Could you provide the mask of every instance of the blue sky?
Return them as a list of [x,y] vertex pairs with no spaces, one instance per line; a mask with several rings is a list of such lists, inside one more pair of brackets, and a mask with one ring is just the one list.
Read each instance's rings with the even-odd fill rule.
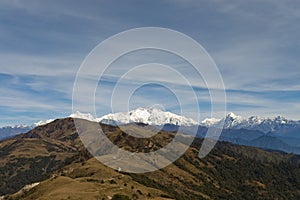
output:
[[[76,73],[83,60],[94,47],[107,38],[122,31],[134,28],[151,26],[169,28],[179,31],[193,38],[205,48],[218,66],[223,78],[226,89],[227,99],[227,110],[243,116],[258,115],[268,117],[280,115],[293,119],[300,119],[300,64],[300,1],[292,1],[269,0],[261,1],[198,1],[194,0],[156,1],[35,1],[2,0],[0,4],[0,115],[1,119],[0,126],[24,123],[29,124],[41,119],[65,117],[72,112],[72,91]],[[148,105],[157,101],[165,106],[169,110],[176,112],[175,100],[168,100],[168,96],[173,97],[165,89],[157,90],[157,86],[153,85],[136,92],[136,96],[132,98],[137,105]],[[210,104],[207,98],[202,98],[200,106],[204,117],[208,113]],[[111,111],[102,107],[97,114],[104,114]],[[205,90],[199,96],[203,97],[207,95]],[[106,86],[110,90],[109,80]],[[97,106],[101,107],[101,101]],[[154,94],[149,96],[150,91]]]

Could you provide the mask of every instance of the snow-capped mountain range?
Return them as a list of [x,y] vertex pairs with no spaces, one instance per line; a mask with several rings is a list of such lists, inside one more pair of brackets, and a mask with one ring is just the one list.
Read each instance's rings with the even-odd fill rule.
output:
[[1,128],[1,129],[5,128],[18,129],[28,129],[28,128],[30,129],[35,128],[35,127],[44,125],[52,122],[53,121],[55,120],[53,119],[49,119],[47,120],[41,120],[32,124],[33,125],[19,124],[21,125],[7,126]]
[[300,121],[288,120],[286,118],[279,116],[272,119],[270,118],[265,118],[257,116],[252,116],[248,118],[243,118],[231,112],[227,114],[225,118],[221,119],[213,118],[207,118],[200,123],[197,123],[195,120],[169,112],[166,112],[156,108],[139,108],[126,112],[122,112],[110,114],[105,115],[99,118],[95,118],[90,114],[83,114],[79,112],[75,113],[69,116],[75,118],[80,118],[85,119],[91,121],[99,122],[111,125],[117,125],[133,123],[140,123],[152,125],[160,125],[171,124],[179,126],[190,126],[199,125],[207,127],[222,127],[225,129],[238,129],[257,130],[266,133],[285,133],[298,128],[300,129]]
[[52,122],[55,119],[50,119],[46,120],[42,120],[32,124],[32,125],[21,124],[21,125],[8,126],[2,127],[0,129],[0,140],[11,137],[18,134],[23,133],[25,133],[38,126],[41,126]]
[[290,153],[300,154],[300,121],[288,120],[280,116],[272,119],[255,116],[244,118],[233,113],[229,113],[222,119],[208,118],[199,123],[192,119],[169,112],[167,112],[154,108],[140,108],[127,112],[123,112],[105,115],[99,118],[95,118],[90,114],[83,114],[79,112],[74,113],[69,117],[79,118],[111,125],[119,125],[133,123],[140,123],[158,126],[163,125],[163,129],[167,131],[177,131],[179,125],[183,128],[180,130],[187,134],[194,133],[195,127],[197,128],[197,137],[206,137],[207,129],[208,127],[219,128],[224,128],[220,136],[219,140],[229,142],[240,145],[252,146],[267,149],[278,150]]
[[[241,129],[258,130],[266,133],[269,132],[275,132],[279,130],[300,127],[300,121],[289,120],[281,116],[276,117],[272,119],[270,118],[265,118],[257,116],[252,116],[248,118],[243,118],[231,112],[227,114],[225,118],[221,119],[213,118],[208,118],[204,119],[201,123],[197,123],[195,120],[169,112],[163,111],[159,109],[155,108],[139,108],[126,112],[120,112],[112,114],[108,114],[103,116],[99,118],[95,118],[89,113],[86,114],[78,112],[73,113],[68,117],[75,118],[79,118],[88,120],[98,122],[114,125],[126,124],[131,123],[142,123],[152,125],[160,125],[171,124],[181,126],[188,126],[199,125],[209,127],[220,127],[221,124],[226,129]],[[12,126],[8,126],[0,128],[1,129],[22,129],[26,130],[30,129],[47,124],[55,120],[53,119],[39,121],[31,125],[24,125],[26,124]]]
[[[248,118],[243,118],[233,113],[228,113],[225,118],[221,119],[212,118],[208,118],[199,123],[192,119],[169,112],[163,111],[157,108],[139,108],[126,112],[122,112],[105,115],[99,118],[95,118],[90,114],[86,114],[78,112],[73,113],[68,117],[85,119],[90,121],[99,122],[111,125],[119,125],[133,123],[140,123],[159,126],[168,124],[187,127],[191,126],[220,127],[224,127],[224,129],[237,129],[256,130],[265,133],[270,133],[284,135],[292,137],[296,134],[299,138],[300,126],[300,121],[288,120],[286,118],[279,116],[272,119],[270,118],[264,118],[256,116],[252,116]],[[23,125],[9,126],[0,128],[0,139],[13,136],[17,134],[26,132],[38,126],[44,125],[53,121],[53,119],[48,119],[50,120],[40,121],[30,125]]]
[[227,114],[225,118],[221,119],[213,118],[207,118],[200,123],[198,123],[193,119],[182,116],[180,116],[170,112],[166,112],[156,108],[139,108],[126,112],[121,112],[112,114],[108,114],[103,116],[99,118],[95,118],[90,114],[83,114],[79,112],[74,113],[69,117],[78,118],[82,118],[87,120],[99,122],[112,125],[116,125],[132,123],[142,123],[152,125],[160,125],[171,124],[181,126],[188,126],[199,125],[209,127],[224,127],[224,129],[239,129],[258,130],[267,133],[287,132],[291,129],[300,128],[300,121],[288,120],[286,118],[279,116],[272,119],[270,118],[265,118],[257,116],[252,116],[248,118],[243,118],[231,112]]
[[218,126],[222,124],[224,124],[223,128],[228,129],[239,129],[258,130],[263,132],[266,133],[273,132],[271,133],[284,132],[288,131],[291,129],[300,128],[300,121],[288,120],[285,118],[281,116],[276,117],[272,119],[270,118],[265,118],[257,116],[252,116],[248,118],[245,119],[240,116],[236,115],[233,113],[228,113],[225,118],[221,119],[206,119],[202,121],[201,125],[209,127],[214,126]]
[[137,108],[137,109],[127,112],[120,112],[118,113],[105,115],[100,118],[99,117],[100,122],[105,123],[114,123],[121,124],[136,123],[140,123],[152,125],[160,125],[171,124],[181,126],[188,126],[197,125],[198,123],[192,119],[169,112],[166,112],[156,108]]
[[[198,128],[197,136],[202,137],[206,137],[206,132],[208,127],[219,128],[224,127],[220,139],[221,141],[225,141],[240,145],[250,146],[283,151],[290,153],[300,154],[300,121],[288,120],[280,116],[273,118],[264,118],[256,116],[252,116],[248,118],[243,118],[233,113],[229,113],[222,119],[208,118],[199,123],[192,119],[169,112],[163,111],[157,108],[139,108],[126,112],[122,112],[105,115],[99,118],[95,118],[92,114],[76,112],[70,115],[71,118],[78,118],[100,123],[108,124],[112,126],[133,123],[141,123],[156,126],[163,126],[164,130],[169,131],[174,131],[178,130],[178,126],[181,126],[183,131],[188,134],[196,128]],[[53,121],[53,119],[42,121],[40,121],[28,126],[29,125],[20,125],[4,127],[0,128],[0,140],[11,137],[21,133],[25,133],[38,126],[41,126],[49,123]]]
[[152,125],[160,125],[171,124],[179,126],[187,126],[198,125],[198,123],[192,119],[169,112],[166,112],[156,108],[137,108],[137,109],[126,112],[120,112],[112,114],[108,114],[103,116],[99,118],[93,118],[93,116],[89,114],[83,114],[79,112],[73,114],[69,116],[73,118],[78,118],[85,119],[90,121],[94,121],[112,125],[117,125],[133,123],[140,123]]

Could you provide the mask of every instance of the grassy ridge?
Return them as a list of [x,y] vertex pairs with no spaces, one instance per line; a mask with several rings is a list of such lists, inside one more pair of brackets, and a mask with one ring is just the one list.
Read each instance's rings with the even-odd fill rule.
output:
[[[300,199],[300,173],[299,156],[277,152],[265,151],[257,148],[233,145],[225,142],[219,142],[210,154],[203,159],[198,159],[198,151],[202,143],[202,139],[196,139],[192,145],[182,157],[172,164],[158,171],[142,174],[136,174],[120,173],[103,165],[91,157],[86,151],[77,135],[72,119],[61,119],[33,130],[26,134],[4,141],[0,143],[0,190],[1,194],[13,193],[19,190],[26,184],[42,181],[39,185],[27,192],[20,194],[10,195],[10,199],[127,199],[166,199],[171,198],[180,200],[187,199]],[[139,151],[143,152],[154,151],[169,142],[174,137],[174,133],[162,132],[151,138],[141,139],[135,139],[123,132],[119,128],[103,125],[102,127],[111,141],[120,147],[133,152]],[[125,127],[137,132],[149,131],[149,127],[129,127]]]

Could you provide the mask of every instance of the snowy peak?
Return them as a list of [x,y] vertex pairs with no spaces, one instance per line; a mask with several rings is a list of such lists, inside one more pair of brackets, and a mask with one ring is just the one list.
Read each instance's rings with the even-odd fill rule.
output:
[[209,127],[211,126],[218,127],[231,128],[238,125],[239,124],[243,121],[242,117],[235,114],[231,112],[229,112],[226,116],[225,118],[221,119],[211,118],[207,118],[201,122],[201,125]]
[[35,127],[45,125],[54,121],[54,119],[49,119],[47,120],[42,120],[37,122],[32,125],[32,127]]
[[156,108],[137,108],[137,109],[129,111],[130,112],[122,112],[111,114],[105,115],[100,118],[99,119],[100,122],[108,124],[119,124],[138,123],[142,123],[152,125],[157,125],[172,124],[180,126],[188,126],[197,125],[198,123],[192,119],[182,116],[180,116],[170,112],[166,112]]
[[239,116],[231,112],[229,112],[226,116],[226,118],[235,119],[241,119],[241,116]]
[[29,128],[29,126],[25,124],[19,124],[21,125],[8,126],[11,128],[18,129]]
[[97,122],[100,121],[96,119],[98,118],[94,118],[90,113],[83,114],[85,113],[79,113],[81,112],[77,111],[76,112],[70,115],[69,117],[73,118],[84,119],[89,121],[93,121]]
[[241,116],[235,115],[235,114],[231,112],[227,114],[225,119],[224,122],[224,127],[227,128],[231,128],[240,124],[240,122],[241,124],[243,120]]
[[258,124],[262,123],[265,119],[257,116],[252,116],[248,118],[249,123],[252,124]]
[[200,125],[207,126],[209,127],[215,125],[221,121],[221,119],[213,118],[207,118],[203,120]]
[[277,123],[281,124],[285,124],[289,122],[290,121],[285,118],[281,116],[276,116],[278,117],[275,117],[274,121]]

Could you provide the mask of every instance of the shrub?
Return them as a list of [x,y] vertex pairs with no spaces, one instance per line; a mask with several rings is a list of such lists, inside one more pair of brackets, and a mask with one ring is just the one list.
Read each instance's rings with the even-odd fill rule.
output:
[[130,198],[128,196],[120,194],[115,194],[112,198],[112,200],[130,200]]

